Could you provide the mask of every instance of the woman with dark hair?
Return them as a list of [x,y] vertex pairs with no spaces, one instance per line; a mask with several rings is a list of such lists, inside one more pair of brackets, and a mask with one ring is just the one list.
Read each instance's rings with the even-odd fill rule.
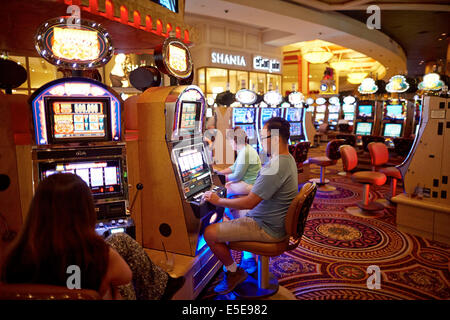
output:
[[[95,232],[96,214],[90,189],[81,178],[73,174],[55,174],[40,182],[33,199],[24,225],[19,235],[5,256],[1,265],[0,281],[6,283],[30,283],[66,286],[68,277],[67,268],[74,265],[80,268],[81,288],[97,290],[104,299],[119,299],[123,297],[129,299],[162,299],[169,298],[184,284],[184,278],[173,278],[153,264],[138,243],[126,234],[115,234],[105,241]],[[129,290],[131,281],[134,285],[134,290]]]

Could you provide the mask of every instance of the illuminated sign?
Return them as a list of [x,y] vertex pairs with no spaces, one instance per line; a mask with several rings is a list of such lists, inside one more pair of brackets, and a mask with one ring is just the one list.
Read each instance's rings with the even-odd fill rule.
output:
[[378,91],[378,87],[375,83],[375,80],[371,78],[365,78],[358,87],[358,92],[362,94],[372,94]]
[[253,68],[257,70],[261,70],[271,72],[269,73],[276,72],[280,72],[281,70],[281,62],[275,59],[264,58],[260,56],[254,56],[253,59]]
[[304,101],[304,97],[302,93],[300,92],[291,92],[293,93],[289,94],[288,99],[289,103],[290,103],[295,106],[298,105],[299,105]]
[[400,75],[397,75],[390,78],[389,82],[386,86],[386,91],[392,93],[401,93],[406,91],[409,89],[409,85],[404,76]]
[[255,103],[257,99],[257,96],[255,92],[247,89],[240,89],[235,95],[236,100],[242,104],[249,105],[251,105]]
[[222,64],[240,66],[245,67],[246,65],[246,61],[244,56],[227,54],[216,52],[211,52],[211,62],[215,64]]
[[79,25],[72,26],[68,22],[69,17],[59,17],[47,21],[40,26],[35,37],[35,45],[36,49],[41,56],[53,65],[60,66],[64,68],[77,70],[98,68],[106,64],[112,57],[114,50],[111,39],[108,33],[101,25],[95,22],[83,19],[79,19]]
[[355,97],[351,96],[347,96],[343,99],[344,103],[345,104],[349,105],[355,103],[356,101]]
[[179,79],[186,79],[190,77],[192,73],[192,61],[190,52],[187,46],[181,41],[176,38],[172,37],[166,39],[163,44],[155,49],[155,61],[156,65],[160,72],[173,76]]
[[177,71],[180,72],[184,72],[188,69],[187,62],[187,56],[186,51],[184,48],[180,48],[174,45],[169,45],[169,65],[172,69]]
[[430,91],[436,91],[441,90],[444,85],[444,83],[440,78],[439,74],[433,73],[428,73],[430,74],[426,74],[423,78],[423,82],[419,83],[418,88],[419,90]]
[[276,106],[282,103],[282,98],[281,94],[277,91],[268,91],[264,96],[264,102],[271,106]]
[[307,104],[310,105],[314,104],[314,99],[310,97],[311,98],[307,98],[306,101]]
[[330,104],[335,105],[339,105],[340,102],[338,97],[336,96],[332,97],[330,97],[329,100]]
[[321,105],[322,105],[326,103],[326,99],[321,97],[316,99],[316,104]]

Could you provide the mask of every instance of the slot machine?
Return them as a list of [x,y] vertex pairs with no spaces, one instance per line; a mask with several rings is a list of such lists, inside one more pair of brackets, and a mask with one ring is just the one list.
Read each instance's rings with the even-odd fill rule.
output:
[[290,124],[290,139],[289,144],[294,145],[301,141],[304,141],[308,140],[305,128],[304,117],[305,113],[305,109],[303,106],[304,96],[299,92],[294,91],[289,94],[288,99],[289,102],[292,107],[284,108],[284,117]]
[[256,150],[259,151],[259,145],[256,132],[256,127],[257,109],[252,106],[257,102],[257,95],[254,91],[246,89],[242,89],[237,92],[235,96],[236,100],[245,107],[233,107],[231,123],[231,128],[241,127],[246,133],[249,140],[249,144]]
[[[128,211],[128,192],[126,150],[122,134],[122,100],[112,89],[95,80],[81,77],[71,77],[51,81],[35,91],[29,99],[32,115],[34,144],[32,148],[33,176],[33,184],[35,189],[41,180],[55,173],[72,173],[81,177],[91,189],[97,214],[96,230],[99,235],[106,236],[113,233],[124,232],[135,238],[135,224]],[[81,19],[79,27],[73,28],[68,26],[66,16],[48,21],[41,25],[36,36],[36,47],[40,55],[52,64],[77,71],[101,67],[110,60],[114,50],[107,32],[95,22]],[[74,51],[78,56],[66,56],[67,52],[63,47],[70,48],[75,46]]]
[[339,98],[336,96],[329,98],[328,111],[328,117],[327,121],[329,126],[328,125],[329,130],[336,131],[337,129],[338,119],[339,121],[341,108]]
[[376,131],[375,126],[376,128],[376,120],[377,122],[376,112],[377,108],[376,107],[377,102],[373,100],[361,100],[357,106],[356,109],[355,119],[354,132],[357,138],[357,144],[362,145],[361,136],[366,135],[374,135]]
[[388,144],[393,148],[393,138],[399,138],[404,136],[405,128],[406,117],[407,107],[407,101],[403,99],[392,99],[383,101],[383,119],[381,125],[381,134],[385,139]]
[[449,244],[450,244],[450,186],[449,182],[450,170],[450,128],[448,124],[450,120],[450,99],[436,96],[424,96],[422,107],[422,116],[419,129],[414,140],[413,146],[403,163],[397,167],[402,174],[404,185],[404,193],[391,198],[397,205],[396,223],[399,230]]
[[263,128],[265,124],[270,118],[275,117],[282,117],[282,109],[279,107],[282,102],[283,98],[279,92],[275,90],[267,92],[264,96],[264,102],[268,107],[259,107],[258,111],[257,126],[257,134],[259,146],[263,146],[261,139],[260,133]]
[[[220,262],[212,253],[203,238],[203,231],[209,225],[222,219],[224,208],[215,206],[201,200],[205,191],[213,191],[222,197],[226,197],[226,191],[208,163],[208,156],[203,140],[203,130],[206,105],[204,96],[199,87],[191,85],[165,87],[150,87],[140,95],[137,103],[138,113],[140,177],[144,187],[142,191],[142,231],[143,245],[152,260],[157,263],[163,260],[162,264],[173,258],[173,273],[186,278],[186,285],[176,294],[184,299],[194,299],[221,266]],[[192,71],[192,64],[188,47],[176,38],[167,38],[161,48],[155,49],[155,60],[160,71],[168,74],[175,81],[179,81],[189,76]]]
[[350,127],[354,125],[356,109],[356,101],[355,97],[351,96],[346,96],[343,100],[342,110],[344,115],[343,119],[347,121]]
[[315,128],[318,129],[320,125],[327,121],[326,118],[327,107],[325,98],[320,97],[315,100],[316,106],[315,108],[314,123]]

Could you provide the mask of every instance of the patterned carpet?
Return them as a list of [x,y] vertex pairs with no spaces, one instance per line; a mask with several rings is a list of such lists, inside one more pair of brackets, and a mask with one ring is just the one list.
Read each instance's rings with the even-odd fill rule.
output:
[[[345,212],[346,207],[355,206],[362,195],[362,186],[352,183],[349,177],[337,175],[343,166],[339,160],[337,165],[327,168],[326,176],[337,190],[330,193],[318,192],[312,207],[300,245],[297,249],[270,260],[270,270],[278,279],[280,284],[289,290],[300,300],[320,300],[324,299],[343,300],[355,300],[442,299],[450,300],[450,246],[398,231],[395,224],[395,207],[386,209],[374,218],[358,217]],[[366,269],[373,264],[381,269],[381,289],[368,289],[367,282],[369,275]],[[213,288],[221,279],[223,274],[219,272],[201,295],[199,299],[231,299],[232,295],[222,297],[214,295]],[[370,197],[375,200],[382,198],[389,192],[389,184],[371,189]],[[323,155],[325,144],[318,148],[310,150],[309,157]],[[311,166],[311,177],[318,177],[320,172],[319,167]],[[240,262],[240,253],[233,252],[235,259]],[[399,186],[398,193],[403,190]]]

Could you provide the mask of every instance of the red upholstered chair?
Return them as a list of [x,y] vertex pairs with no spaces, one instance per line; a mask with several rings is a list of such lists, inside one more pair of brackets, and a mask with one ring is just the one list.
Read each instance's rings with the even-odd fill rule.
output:
[[101,300],[101,296],[97,291],[86,289],[69,289],[66,287],[42,284],[0,284],[0,300]]
[[[375,212],[384,209],[383,205],[379,203],[370,201],[369,199],[370,185],[383,185],[386,181],[386,175],[380,172],[368,171],[359,171],[351,175],[352,181],[363,185],[363,199],[356,204],[360,208],[354,207],[350,207],[346,209],[347,213],[366,216],[372,212]],[[344,168],[348,172],[354,169],[358,163],[357,151],[352,146],[346,145],[342,145],[339,149]]]
[[370,154],[373,171],[377,171],[382,173],[391,178],[390,193],[387,197],[389,201],[396,195],[397,181],[403,179],[400,170],[395,167],[384,167],[378,168],[384,165],[389,161],[389,151],[384,143],[377,142],[373,142],[368,145],[368,149]]
[[325,167],[335,165],[340,157],[339,148],[345,141],[344,139],[333,139],[327,144],[326,151],[326,156],[317,157],[309,158],[308,161],[309,164],[315,164],[320,166],[321,170],[320,175],[320,179],[310,179],[309,181],[316,183],[319,187],[318,190],[324,192],[330,192],[336,190],[336,188],[327,184],[329,183],[329,179],[325,179]]

